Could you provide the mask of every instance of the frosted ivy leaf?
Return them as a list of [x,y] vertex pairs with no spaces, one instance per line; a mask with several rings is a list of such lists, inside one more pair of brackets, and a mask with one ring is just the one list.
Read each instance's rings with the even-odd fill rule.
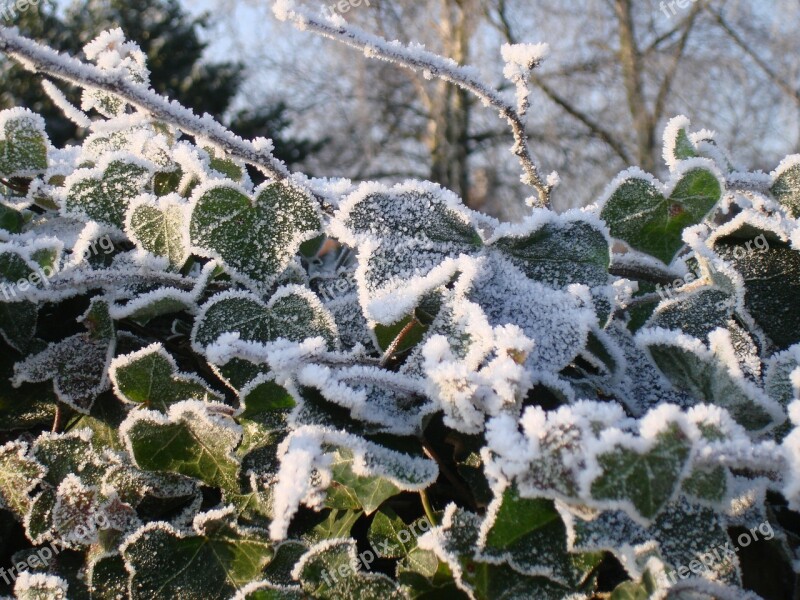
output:
[[384,432],[399,435],[412,435],[421,431],[423,419],[437,410],[435,405],[425,398],[422,382],[403,375],[369,366],[356,366],[337,368],[332,368],[322,365],[311,364],[304,367],[297,375],[297,380],[302,386],[317,388],[325,399],[350,411],[350,415],[353,419],[377,425]]
[[501,415],[491,420],[487,425],[487,447],[483,452],[486,473],[491,478],[501,481],[514,481],[521,495],[527,498],[553,498],[574,499],[581,495],[579,476],[587,469],[588,452],[586,443],[599,432],[624,420],[624,414],[619,406],[606,403],[602,404],[581,401],[548,413],[539,407],[527,407],[519,422],[511,415]]
[[465,270],[465,275],[459,280],[457,289],[463,289],[465,297],[481,307],[492,327],[515,325],[533,342],[533,348],[527,356],[524,364],[536,374],[557,372],[566,367],[585,346],[590,328],[596,319],[594,311],[586,306],[586,298],[550,288],[529,279],[509,261],[496,255],[475,260],[475,270],[471,273]]
[[246,170],[243,163],[227,158],[224,153],[211,147],[204,147],[203,150],[209,155],[209,167],[226,178],[238,182],[242,182],[246,174]]
[[563,600],[567,598],[581,598],[581,595],[571,596],[570,590],[544,577],[531,577],[523,575],[506,565],[497,565],[477,559],[475,555],[480,534],[481,518],[477,515],[458,508],[453,503],[446,508],[442,524],[420,538],[419,546],[424,549],[433,551],[441,561],[447,564],[451,571],[458,587],[472,600],[521,600],[531,598],[546,600]]
[[342,270],[332,277],[321,277],[312,280],[311,287],[321,300],[326,309],[330,311],[337,325],[342,345],[346,348],[351,348],[357,344],[361,344],[368,348],[374,346],[374,337],[364,316],[359,302],[358,287],[355,277],[355,272],[350,270]]
[[514,486],[503,489],[498,488],[480,530],[477,557],[491,563],[505,563],[520,573],[530,576],[541,576],[567,587],[578,587],[602,559],[602,553],[570,554],[567,549],[567,532],[559,514],[549,500],[520,498]]
[[193,207],[189,229],[192,251],[216,259],[230,269],[233,275],[254,288],[266,288],[286,269],[302,243],[317,236],[321,229],[320,215],[313,199],[307,192],[290,183],[278,182],[265,184],[256,189],[253,200],[238,186],[230,182],[213,182],[197,188],[192,199]]
[[5,179],[17,177],[31,178],[44,173],[48,166],[48,151],[49,143],[45,130],[44,120],[38,115],[24,108],[15,108],[0,112],[0,177]]
[[101,532],[107,536],[113,531],[118,533],[126,531],[140,522],[132,506],[122,502],[113,492],[106,496],[96,487],[84,485],[78,476],[70,474],[59,485],[52,511],[53,532],[62,543],[71,547],[80,547],[92,545],[100,541]]
[[687,160],[699,156],[693,143],[689,136],[688,129],[690,123],[689,119],[683,116],[679,116],[670,120],[665,128],[664,137],[663,158],[672,171],[680,164],[680,161]]
[[231,418],[229,408],[221,404],[189,400],[170,405],[167,416],[155,411],[145,410],[131,412],[119,429],[120,435],[136,465],[145,471],[173,472],[199,479],[210,486],[238,492],[238,475],[240,464],[234,452],[242,437],[241,427]]
[[604,225],[585,212],[571,211],[563,215],[556,215],[552,211],[538,210],[520,224],[502,225],[494,231],[488,247],[499,251],[529,278],[559,290],[567,288],[570,284],[585,284],[598,295],[598,313],[602,307],[605,313],[610,309],[608,298],[602,299],[603,290],[609,283],[608,269],[610,264],[610,242]]
[[131,154],[123,153],[108,154],[94,169],[79,169],[65,180],[65,191],[64,211],[66,215],[94,221],[120,229],[124,229],[125,217],[131,200],[143,193],[153,174],[152,164]]
[[331,232],[342,242],[359,249],[359,260],[356,276],[364,314],[370,319],[388,325],[408,314],[426,293],[450,280],[457,269],[456,258],[463,254],[471,254],[483,247],[480,237],[470,222],[468,213],[454,194],[431,183],[409,182],[390,188],[376,184],[364,184],[343,202],[331,225]]
[[107,370],[116,345],[116,335],[114,325],[109,313],[109,306],[104,300],[93,299],[90,307],[82,318],[83,322],[87,329],[87,333],[74,335],[59,342],[53,342],[43,351],[30,357],[14,366],[13,386],[18,387],[25,382],[40,382],[52,380],[55,393],[59,400],[79,412],[88,414],[97,396],[109,387],[109,383]]
[[800,342],[800,307],[796,301],[800,288],[800,251],[794,249],[786,242],[776,238],[775,234],[766,230],[760,230],[747,222],[747,214],[741,220],[730,225],[733,231],[723,230],[712,241],[714,251],[724,261],[732,266],[741,278],[744,288],[744,307],[752,318],[780,350]]
[[[311,507],[320,508],[326,499],[325,491],[334,480],[334,464],[342,484],[353,489],[353,495],[369,507],[377,495],[385,495],[386,483],[401,491],[418,491],[429,486],[439,476],[436,464],[421,456],[413,456],[393,450],[355,435],[319,426],[305,426],[297,427],[279,446],[280,469],[275,490],[274,518],[269,530],[273,539],[280,540],[286,537],[290,522],[302,502]],[[374,482],[377,477],[385,482]]]
[[199,500],[200,491],[196,480],[176,473],[166,472],[151,472],[139,470],[130,464],[111,465],[102,477],[101,490],[107,494],[112,492],[118,496],[121,501],[135,508],[154,499],[161,501],[168,501],[168,505],[185,503],[190,504],[195,500]]
[[105,473],[109,467],[108,462],[95,451],[92,444],[92,433],[89,429],[74,430],[64,434],[41,434],[32,447],[31,454],[46,470],[43,479],[42,491],[35,496],[25,520],[28,537],[38,545],[53,538],[53,509],[57,500],[57,490],[63,480],[73,474],[77,474],[83,484],[90,486],[99,486]]
[[192,531],[183,534],[164,522],[149,523],[127,538],[120,549],[130,576],[130,597],[134,600],[229,600],[239,590],[258,577],[273,557],[274,551],[260,531],[240,529],[236,524],[231,507],[198,515],[194,520]]
[[727,409],[737,422],[753,432],[765,430],[786,419],[779,406],[773,401],[757,386],[745,377],[735,351],[731,331],[719,327],[710,334],[708,346],[701,341],[678,332],[655,328],[640,331],[636,340],[648,350],[654,361],[675,387],[688,393],[697,400],[714,404]]
[[568,528],[571,551],[590,552],[604,550],[612,552],[620,561],[630,575],[636,578],[640,576],[648,559],[656,553],[668,567],[659,585],[664,588],[671,576],[678,578],[674,570],[698,561],[702,569],[700,577],[741,586],[741,579],[738,558],[727,532],[728,525],[724,516],[707,507],[692,504],[681,497],[663,510],[649,527],[645,528],[631,520],[626,514],[620,511],[608,511],[602,512],[587,520],[562,506],[558,507]]
[[188,203],[175,193],[160,198],[150,195],[140,196],[131,201],[125,219],[125,229],[132,241],[145,250],[157,256],[167,257],[174,268],[179,269],[185,262],[189,254],[188,225]]
[[765,389],[772,399],[779,403],[782,407],[787,408],[791,402],[798,399],[798,387],[800,387],[800,375],[794,375],[800,372],[800,344],[796,344],[783,352],[775,355],[769,361],[764,383]]
[[363,573],[360,568],[355,541],[350,539],[335,539],[316,544],[302,557],[295,567],[293,574],[299,580],[304,591],[322,600],[399,600],[405,597],[395,582],[383,574],[377,573]]
[[645,350],[638,345],[625,325],[614,321],[605,330],[622,353],[624,358],[621,362],[623,370],[616,386],[616,395],[634,416],[642,416],[649,410],[661,404],[671,403],[687,407],[695,402],[690,396],[673,389],[669,382],[659,370]]
[[141,325],[145,325],[153,319],[161,316],[183,312],[195,313],[197,309],[193,293],[171,288],[158,288],[158,289],[138,295],[123,304],[115,303],[111,308],[112,317],[116,320],[130,319]]
[[293,587],[275,584],[267,581],[258,581],[250,583],[239,591],[231,600],[304,600],[308,597],[301,591],[299,587]]
[[[148,86],[150,74],[146,64],[146,56],[135,42],[127,41],[121,29],[117,28],[101,32],[96,38],[84,46],[84,52],[87,58],[97,64],[99,68],[105,71],[111,71],[116,77],[121,77],[129,83],[139,86]],[[129,105],[117,95],[98,89],[88,87],[83,90],[82,101],[82,108],[86,111],[94,109],[104,116],[110,118],[124,115]]]
[[0,507],[11,512],[19,520],[23,519],[30,507],[31,503],[30,493],[38,484],[45,471],[44,467],[28,454],[28,446],[22,442],[9,442],[0,447]]
[[773,183],[771,189],[773,195],[793,218],[800,218],[800,155],[792,155],[785,158],[778,167],[771,175],[773,179]]
[[213,297],[202,309],[196,320],[192,336],[194,349],[201,352],[210,344],[216,341],[225,333],[238,333],[241,341],[270,342],[280,338],[297,342],[314,337],[323,337],[330,348],[335,348],[338,336],[333,319],[314,294],[303,287],[292,285],[278,289],[266,305],[255,296],[246,292],[224,292]]
[[601,216],[608,225],[612,236],[626,242],[633,248],[655,257],[668,264],[683,245],[682,233],[685,228],[702,222],[721,198],[723,188],[721,176],[712,162],[705,159],[695,159],[682,162],[667,186],[637,168],[633,168],[620,174],[609,187],[605,199],[600,202]]
[[115,358],[110,365],[109,372],[114,391],[120,399],[149,408],[155,408],[165,413],[170,405],[183,400],[220,401],[224,398],[207,387],[205,382],[197,376],[180,372],[174,359],[166,352],[161,344],[155,343],[137,352]]
[[68,584],[65,580],[58,576],[21,571],[18,575],[14,587],[15,598],[18,600],[67,600]]
[[644,327],[678,331],[700,340],[704,343],[709,343],[713,332],[720,328],[727,330],[730,337],[731,349],[733,354],[732,358],[746,377],[752,380],[758,380],[761,376],[761,368],[760,349],[752,335],[737,322],[735,298],[726,291],[709,285],[660,303]]
[[646,521],[654,518],[674,496],[686,471],[693,442],[678,424],[668,422],[658,431],[646,430],[641,437],[602,435],[599,443],[609,445],[608,450],[596,452],[592,457],[600,476],[593,478],[589,489],[592,499],[612,505],[617,502],[629,513]]

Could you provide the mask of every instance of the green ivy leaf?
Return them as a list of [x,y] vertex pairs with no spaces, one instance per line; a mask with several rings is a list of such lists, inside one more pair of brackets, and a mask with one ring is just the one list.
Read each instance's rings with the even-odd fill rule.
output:
[[40,116],[26,109],[17,108],[0,112],[0,177],[6,178],[19,177],[30,178],[45,172],[48,165],[47,154],[49,143],[45,132],[44,121]]
[[710,212],[721,197],[722,189],[717,175],[705,168],[694,168],[683,174],[676,182],[669,197],[665,197],[658,184],[639,171],[629,171],[628,176],[611,195],[602,208],[601,216],[608,224],[612,236],[626,242],[633,248],[655,257],[668,264],[683,245],[682,232],[686,227],[700,223]]
[[438,544],[433,549],[440,560],[447,563],[453,573],[459,588],[467,592],[470,598],[478,600],[511,600],[517,598],[533,598],[544,600],[561,600],[569,595],[569,589],[555,583],[544,577],[532,577],[521,574],[505,564],[498,565],[483,561],[475,557],[475,551],[478,545],[481,520],[478,516],[450,505],[447,510],[441,528],[435,531]]
[[774,196],[793,218],[800,218],[800,162],[797,155],[786,158],[775,174],[771,191]]
[[140,196],[130,203],[125,222],[125,229],[131,239],[140,247],[154,255],[168,258],[174,268],[179,269],[185,262],[189,254],[189,242],[186,234],[188,217],[186,202],[179,197],[171,195],[157,199],[151,196]]
[[608,284],[608,270],[610,263],[610,250],[609,243],[604,233],[587,221],[575,220],[552,221],[526,235],[503,237],[490,246],[503,252],[506,257],[530,278],[558,289],[562,289],[573,283],[583,283],[592,288]]
[[338,508],[342,496],[355,500],[356,504],[368,515],[376,511],[385,500],[400,493],[400,489],[388,480],[378,476],[366,476],[356,475],[353,471],[353,454],[349,449],[341,448],[334,452],[331,467],[334,481],[332,485],[333,489],[327,505]]
[[306,289],[299,286],[285,286],[277,291],[268,303],[264,304],[254,295],[244,292],[232,292],[219,294],[205,304],[196,320],[193,335],[193,344],[196,350],[202,352],[205,347],[214,342],[224,333],[239,332],[243,341],[269,342],[282,338],[292,341],[301,341],[311,337],[321,336],[327,341],[331,349],[335,347],[337,338],[335,324],[332,318],[316,297]]
[[551,500],[521,498],[516,488],[512,486],[505,489],[500,497],[496,498],[489,510],[493,520],[480,545],[480,557],[494,563],[500,561],[508,564],[516,571],[531,576],[543,576],[567,587],[577,587],[602,560],[602,553],[570,554],[567,549],[567,530]]
[[52,343],[43,351],[15,364],[13,384],[16,388],[25,382],[40,382],[52,380],[55,393],[58,399],[81,413],[88,414],[97,396],[109,387],[107,371],[116,342],[116,335],[113,321],[110,316],[108,304],[104,300],[93,299],[91,306],[83,318],[83,323],[87,329],[86,333],[73,335],[59,342]]
[[[732,265],[744,281],[744,305],[750,315],[779,349],[783,350],[800,341],[800,304],[797,300],[800,289],[800,253],[789,245],[776,239],[769,233],[755,230],[746,224],[737,232],[715,241],[713,248],[720,258]],[[753,240],[761,234],[768,243],[768,248],[753,246]]]
[[2,203],[0,203],[0,228],[11,233],[21,233],[24,222],[24,218],[21,212],[9,207]]
[[146,408],[154,408],[166,413],[170,405],[184,400],[219,401],[223,399],[220,395],[209,389],[203,380],[192,374],[180,373],[174,359],[157,342],[133,354],[120,356],[114,359],[110,365],[109,372],[114,390],[118,397],[127,402],[141,405]]
[[321,229],[321,222],[315,202],[306,192],[284,182],[276,182],[259,187],[253,201],[238,188],[228,183],[223,183],[204,188],[196,194],[189,230],[193,249],[199,254],[221,260],[238,277],[254,287],[263,288],[273,283],[286,268],[302,243],[317,236]]
[[182,534],[165,523],[154,523],[147,525],[131,536],[121,550],[128,570],[131,574],[129,587],[132,600],[229,600],[239,590],[258,577],[273,557],[274,551],[266,536],[257,531],[245,531],[230,523],[227,514],[210,516],[207,512],[204,519],[196,518],[193,533]]
[[143,164],[141,160],[129,155],[113,155],[104,161],[98,169],[84,169],[76,171],[65,183],[66,190],[65,210],[67,215],[92,220],[121,229],[124,228],[126,212],[131,200],[143,193],[152,176],[151,168]]
[[592,481],[590,491],[594,499],[609,501],[620,501],[629,505],[640,515],[646,519],[653,519],[671,499],[680,483],[691,450],[692,444],[678,424],[672,424],[656,435],[649,447],[641,452],[634,447],[618,444],[611,451],[598,454],[596,458],[602,473]]
[[383,600],[400,599],[404,597],[397,585],[390,579],[382,574],[372,573],[363,573],[360,568],[355,541],[347,539],[320,543],[311,548],[301,559],[296,568],[304,591],[313,597],[322,600]]
[[198,401],[187,401],[170,406],[168,418],[154,411],[134,411],[120,427],[120,432],[137,466],[147,471],[173,472],[199,479],[208,485],[235,493],[239,491],[238,478],[239,462],[233,454],[241,439],[241,430],[230,417],[225,414],[223,405],[204,404]]
[[31,505],[31,499],[29,494],[38,484],[45,473],[45,468],[29,455],[27,446],[19,442],[10,442],[0,447],[0,507],[11,511],[22,522]]

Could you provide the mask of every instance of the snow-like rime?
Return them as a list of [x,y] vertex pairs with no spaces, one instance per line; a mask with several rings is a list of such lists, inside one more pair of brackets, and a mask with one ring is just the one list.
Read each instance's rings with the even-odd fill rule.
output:
[[[458,84],[498,111],[511,127],[525,179],[538,193],[537,206],[519,223],[502,223],[468,209],[455,194],[431,182],[407,181],[393,185],[315,180],[291,172],[273,156],[270,140],[247,141],[151,91],[145,55],[117,29],[86,45],[87,65],[0,28],[0,50],[46,76],[79,85],[84,91],[80,108],[71,105],[54,81],[43,81],[48,95],[87,135],[81,146],[53,148],[39,116],[22,107],[0,113],[0,328],[10,381],[25,407],[1,407],[0,508],[21,524],[33,548],[68,548],[70,560],[54,555],[16,576],[16,598],[252,599],[297,598],[589,598],[598,590],[597,570],[610,554],[625,568],[620,597],[741,598],[745,562],[734,556],[677,579],[669,573],[732,541],[732,528],[780,527],[770,503],[781,494],[792,512],[800,509],[800,156],[787,157],[771,174],[736,171],[709,131],[692,132],[685,116],[671,120],[664,134],[665,183],[635,167],[620,174],[594,205],[559,215],[546,208],[559,177],[540,177],[522,123],[530,99],[527,81],[549,51],[544,43],[503,46],[504,76],[517,87],[516,105],[480,81],[474,68],[359,31],[337,16],[321,19],[283,0],[274,7],[278,18],[362,49],[366,54]],[[54,310],[75,311],[80,311],[42,338]],[[394,566],[394,577],[369,571],[377,555]],[[797,548],[782,532],[772,541],[789,557]],[[259,169],[268,181],[256,187],[248,168]]]

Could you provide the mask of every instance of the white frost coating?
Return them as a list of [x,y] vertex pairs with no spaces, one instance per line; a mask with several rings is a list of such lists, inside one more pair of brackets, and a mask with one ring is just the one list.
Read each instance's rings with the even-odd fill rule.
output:
[[17,577],[14,587],[14,591],[17,598],[26,599],[32,599],[47,598],[47,600],[67,600],[67,594],[69,587],[68,582],[58,576],[35,573],[35,574],[28,571],[20,571]]
[[[308,364],[297,370],[296,381],[303,386],[317,388],[326,399],[338,405],[349,409],[352,417],[357,420],[380,425],[385,432],[400,435],[413,435],[422,430],[422,419],[436,411],[437,406],[429,401],[410,403],[409,399],[414,396],[423,397],[424,387],[422,382],[412,377],[371,366],[359,365],[335,369],[322,364]],[[285,378],[288,374],[284,369],[281,373]]]
[[785,479],[783,494],[788,500],[790,509],[796,511],[800,510],[800,400],[790,403],[788,411],[789,417],[794,427],[792,431],[784,440],[782,446],[786,462],[788,466],[788,475]]
[[427,488],[438,476],[437,464],[424,458],[414,457],[389,449],[355,435],[325,427],[307,425],[295,429],[279,445],[278,454],[281,464],[274,489],[273,520],[270,525],[270,537],[277,541],[285,539],[291,520],[302,503],[314,508],[320,508],[325,497],[324,492],[332,480],[330,469],[332,457],[331,447],[343,447],[353,453],[352,471],[357,475],[367,477],[383,477],[403,491],[417,491]]
[[663,139],[663,157],[670,171],[675,171],[680,161],[677,158],[676,151],[678,135],[682,129],[689,135],[690,120],[685,115],[679,115],[670,120],[664,130]]
[[[258,167],[275,180],[287,179],[291,174],[284,164],[269,153],[230,132],[209,115],[198,116],[175,101],[171,101],[140,85],[129,80],[124,72],[105,70],[58,53],[23,37],[17,31],[0,27],[0,47],[32,69],[78,85],[94,87],[116,94],[141,110],[148,112],[156,119],[174,124],[188,133],[212,140],[230,154]],[[325,200],[316,196],[319,201]]]
[[[529,106],[528,100],[530,92],[528,85],[528,81],[531,71],[540,65],[549,53],[550,49],[548,44],[544,43],[534,44],[504,44],[501,48],[501,54],[505,64],[503,73],[505,77],[515,84],[517,89],[517,111],[524,116]],[[548,184],[552,187],[555,182],[548,180]]]
[[65,116],[79,127],[84,128],[89,128],[92,124],[91,119],[84,113],[73,105],[60,90],[50,80],[43,80],[41,83],[44,90],[56,106],[63,112]]

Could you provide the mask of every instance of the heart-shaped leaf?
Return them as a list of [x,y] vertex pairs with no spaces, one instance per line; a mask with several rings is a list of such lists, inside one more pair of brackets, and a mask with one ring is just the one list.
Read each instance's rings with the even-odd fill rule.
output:
[[202,309],[196,320],[192,338],[194,347],[199,353],[225,333],[238,332],[244,341],[270,342],[282,338],[292,341],[302,341],[311,337],[322,336],[333,349],[336,345],[337,338],[335,322],[316,296],[306,289],[299,286],[292,285],[280,288],[266,305],[252,294],[245,292],[225,292],[213,297]]
[[66,197],[64,208],[67,215],[92,220],[121,229],[124,227],[125,217],[130,201],[142,193],[152,177],[152,166],[134,155],[123,153],[115,153],[107,156],[95,169],[81,169],[77,171],[65,181]]
[[229,182],[215,182],[199,189],[194,196],[194,206],[190,224],[190,237],[194,252],[222,261],[234,275],[255,288],[264,288],[271,284],[286,268],[302,243],[316,237],[322,228],[316,205],[308,193],[289,183],[275,182],[263,185],[256,190],[254,201],[239,187]]
[[226,414],[230,411],[224,405],[190,401],[184,401],[171,406],[167,416],[154,411],[133,411],[120,427],[120,434],[136,464],[142,469],[149,471],[174,472],[199,479],[210,486],[238,492],[237,477],[240,463],[232,453],[242,438],[241,428]]
[[242,530],[231,522],[231,509],[198,515],[195,519],[192,533],[182,534],[167,524],[159,522],[148,524],[132,535],[122,547],[122,555],[131,574],[129,587],[131,600],[228,600],[251,581],[258,577],[274,555],[274,549],[258,531]]
[[0,177],[4,178],[19,177],[33,177],[44,172],[48,167],[47,152],[49,143],[45,131],[44,120],[38,115],[26,109],[16,108],[0,112]]
[[793,155],[788,157],[783,161],[772,175],[773,179],[773,184],[770,191],[793,218],[800,218],[800,155]]
[[125,229],[131,239],[140,247],[155,255],[168,258],[173,267],[180,268],[187,259],[189,246],[187,233],[188,211],[188,204],[179,196],[173,194],[159,198],[148,195],[140,196],[131,201],[125,220]]
[[632,169],[625,173],[613,184],[613,191],[602,205],[601,215],[608,225],[612,236],[626,242],[633,248],[657,258],[668,264],[683,245],[682,232],[686,227],[700,223],[709,213],[721,198],[722,188],[719,177],[711,166],[699,166],[693,161],[686,161],[690,168],[682,168],[675,176],[673,183],[666,189],[654,179],[638,169]]
[[113,322],[110,317],[108,304],[101,300],[94,300],[90,308],[84,316],[83,321],[88,330],[87,333],[73,335],[59,342],[52,343],[43,351],[15,365],[13,383],[17,387],[26,382],[39,382],[52,380],[55,393],[60,401],[83,413],[88,413],[97,396],[108,388],[107,368],[112,356],[116,341],[116,336]]
[[202,401],[223,400],[218,394],[209,389],[203,381],[195,375],[180,373],[174,360],[160,344],[156,343],[132,354],[117,357],[111,363],[109,371],[114,390],[122,400],[166,412],[169,406],[183,400],[198,400]]
[[625,440],[630,443],[619,443],[607,452],[601,452],[595,457],[601,473],[591,484],[591,494],[594,499],[604,501],[614,501],[622,503],[646,520],[654,518],[671,499],[679,484],[692,446],[691,441],[677,424],[671,423],[648,440]]

